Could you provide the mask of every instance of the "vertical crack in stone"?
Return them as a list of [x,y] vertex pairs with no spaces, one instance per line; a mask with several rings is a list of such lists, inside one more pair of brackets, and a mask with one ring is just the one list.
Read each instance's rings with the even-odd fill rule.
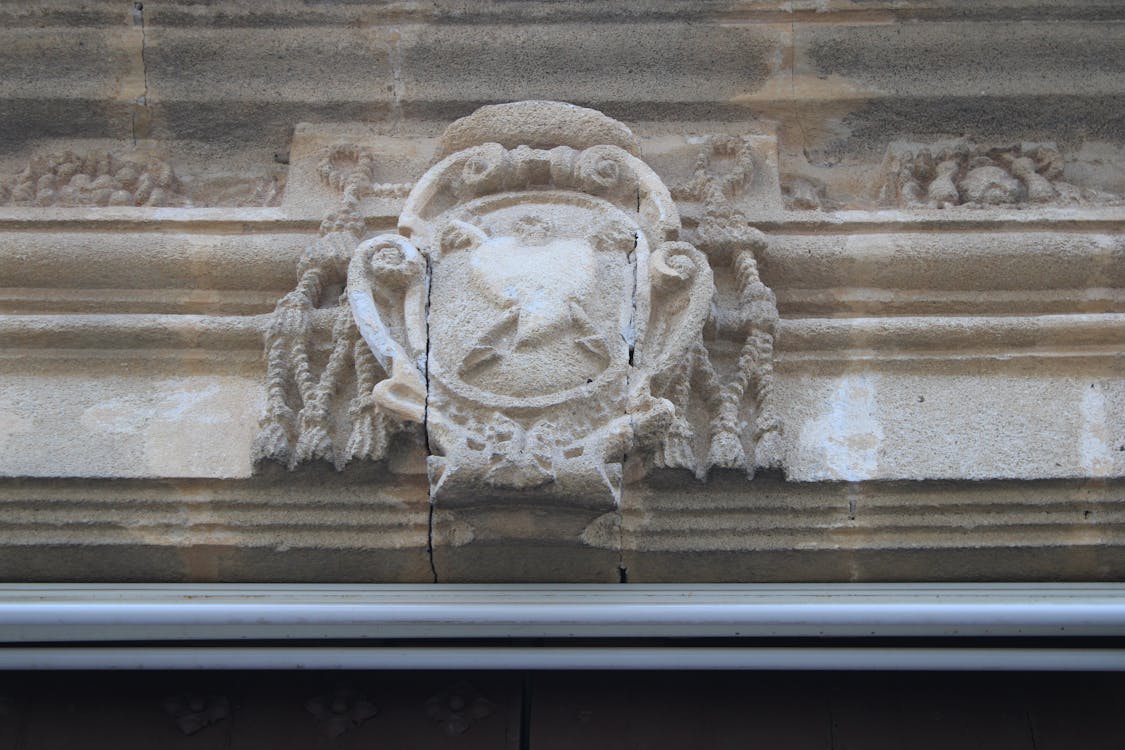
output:
[[[627,341],[628,347],[628,363],[631,370],[634,364],[637,330],[637,306],[636,302],[638,271],[637,249],[639,244],[638,229],[634,234],[634,246],[630,256],[632,265],[631,316],[629,327],[632,333],[632,341]],[[628,372],[626,378],[628,388],[632,372]]]
[[[631,319],[629,325],[632,335],[632,341],[628,343],[628,367],[626,371],[626,400],[625,404],[626,414],[629,418],[630,428],[635,432],[629,402],[632,386],[632,368],[634,364],[638,325],[637,318],[637,295],[639,264],[637,249],[639,245],[639,229],[634,234],[634,245],[631,255],[632,264]],[[617,507],[618,520],[617,533],[618,578],[621,583],[627,582],[627,570],[624,558],[624,498],[626,490],[626,468],[630,451],[626,448],[621,457],[621,484],[619,488]],[[637,194],[638,213],[640,204],[640,190]]]
[[[426,294],[425,317],[425,355],[423,365],[423,377],[426,391],[424,403],[422,428],[427,464],[431,451],[428,426],[430,402],[430,380],[429,376],[430,344],[429,324],[431,303],[432,286],[431,282],[432,276],[431,262],[429,256],[424,254],[426,266],[425,274]],[[432,487],[427,479],[427,490],[429,502],[428,515],[427,553],[433,583],[438,582],[434,553],[434,500]]]
[[132,12],[133,25],[140,28],[141,38],[140,56],[142,75],[142,95],[134,100],[131,116],[131,135],[133,147],[137,145],[138,137],[138,108],[147,108],[148,85],[146,52],[147,48],[147,35],[144,17],[144,6],[142,2],[134,2]]
[[[630,427],[633,428],[633,416],[631,412],[629,400],[632,386],[632,371],[634,364],[638,333],[637,306],[638,267],[639,261],[637,254],[639,239],[638,233],[634,231],[634,246],[630,256],[632,268],[631,309],[629,328],[631,341],[627,339],[628,353],[628,367],[626,371],[626,379],[625,406],[626,414],[630,419]],[[629,453],[627,447],[621,457],[623,469]],[[624,486],[624,478],[621,485]]]
[[795,23],[791,22],[790,27],[788,63],[790,80],[791,109],[794,123],[799,131],[801,140],[800,147],[806,162],[810,162],[807,148],[808,136],[801,119],[796,89],[796,66],[795,62],[796,52],[796,36]]

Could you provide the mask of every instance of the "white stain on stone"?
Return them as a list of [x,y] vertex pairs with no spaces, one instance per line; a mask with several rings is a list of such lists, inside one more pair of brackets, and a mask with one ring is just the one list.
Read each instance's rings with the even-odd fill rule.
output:
[[874,478],[878,475],[880,449],[884,438],[883,429],[875,414],[878,376],[865,373],[854,373],[841,378],[830,400],[828,411],[801,429],[799,440],[801,451],[810,454],[820,454],[823,472],[818,478],[851,481],[860,481]]
[[81,422],[84,427],[95,431],[122,434],[135,433],[148,427],[154,422],[180,422],[186,419],[194,423],[214,424],[219,422],[221,416],[200,408],[220,393],[218,384],[208,382],[202,386],[179,380],[171,380],[158,383],[162,390],[147,396],[129,396],[104,400],[86,409],[82,415]]
[[1083,387],[1080,407],[1081,425],[1078,446],[1080,465],[1089,476],[1099,477],[1110,476],[1113,471],[1113,457],[1111,451],[1109,427],[1107,423],[1106,402],[1100,382]]

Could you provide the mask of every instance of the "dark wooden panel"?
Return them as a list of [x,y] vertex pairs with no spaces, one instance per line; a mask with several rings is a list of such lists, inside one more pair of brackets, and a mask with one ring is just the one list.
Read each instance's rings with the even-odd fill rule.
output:
[[514,750],[519,747],[522,677],[516,674],[370,673],[265,672],[261,673],[74,673],[8,674],[0,677],[0,728],[0,750],[146,750],[267,748],[274,750],[325,748],[465,748],[469,750]]
[[791,748],[795,750],[828,750],[831,746],[830,714],[825,691],[818,686],[815,676],[797,677],[757,672],[736,673],[580,674],[540,674],[533,677],[530,743],[535,750],[550,750],[579,747],[589,750],[655,750],[693,748]]
[[1033,683],[1028,704],[1029,715],[1036,742],[1036,750],[1071,750],[1076,747],[1085,750],[1119,750],[1125,746],[1125,682],[1119,674],[1068,675],[1051,686],[1046,680]]
[[1017,675],[939,674],[928,675],[849,675],[832,680],[833,750],[950,750],[1036,750],[1027,713],[1027,701],[1021,679]]
[[246,750],[303,748],[410,748],[640,750],[765,748],[780,750],[1119,750],[1125,743],[1125,675],[1050,674],[736,673],[376,673],[372,672],[156,673],[61,673],[0,673],[0,750],[202,749]]

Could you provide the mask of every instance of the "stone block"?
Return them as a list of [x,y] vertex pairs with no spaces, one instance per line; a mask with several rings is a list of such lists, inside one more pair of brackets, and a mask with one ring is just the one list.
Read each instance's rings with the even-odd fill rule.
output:
[[[634,26],[627,35],[621,27],[575,23],[491,25],[488,45],[480,45],[478,27],[467,25],[403,26],[400,44],[403,110],[407,114],[447,120],[468,113],[481,104],[529,99],[563,100],[596,107],[624,119],[664,119],[670,111],[699,116],[732,115],[730,102],[759,88],[769,75],[781,50],[784,25],[700,25],[657,21]],[[698,83],[707,79],[706,93]]]
[[433,581],[429,549],[429,502],[423,478],[388,475],[385,466],[357,466],[345,476],[326,466],[307,467],[295,472],[268,466],[255,477],[221,481],[184,478],[172,480],[86,479],[0,479],[0,504],[4,509],[0,533],[0,574],[5,580],[153,582],[387,582],[420,583]]
[[1116,357],[1092,371],[1042,360],[1031,363],[992,363],[985,358],[959,364],[918,361],[908,365],[843,366],[835,374],[799,372],[783,364],[777,387],[783,411],[786,477],[793,481],[835,481],[1087,477],[1107,477],[1125,474],[1125,384],[1112,373],[1122,365]]
[[7,476],[170,477],[247,477],[251,471],[249,452],[263,398],[255,361],[221,369],[201,358],[199,353],[183,352],[156,362],[119,357],[109,358],[36,360],[24,358],[17,364],[7,359],[0,375],[0,401],[7,405],[0,410],[0,474]]

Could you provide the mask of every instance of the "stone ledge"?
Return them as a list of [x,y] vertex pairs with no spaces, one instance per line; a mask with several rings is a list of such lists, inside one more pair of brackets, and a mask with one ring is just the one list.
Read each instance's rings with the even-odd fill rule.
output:
[[[438,581],[618,581],[623,567],[629,582],[819,581],[1114,580],[1125,574],[1125,485],[1120,481],[1056,481],[792,483],[765,476],[748,484],[740,477],[715,475],[704,495],[692,490],[701,485],[687,476],[666,473],[641,486],[627,486],[621,509],[620,548],[606,535],[570,550],[511,539],[474,544],[439,533],[433,544]],[[0,481],[0,576],[6,580],[197,581],[351,581],[418,582],[434,580],[429,561],[429,502],[422,477],[389,477],[373,468],[343,475],[313,467],[240,481],[68,479]],[[522,549],[520,563],[510,557],[517,546]]]

